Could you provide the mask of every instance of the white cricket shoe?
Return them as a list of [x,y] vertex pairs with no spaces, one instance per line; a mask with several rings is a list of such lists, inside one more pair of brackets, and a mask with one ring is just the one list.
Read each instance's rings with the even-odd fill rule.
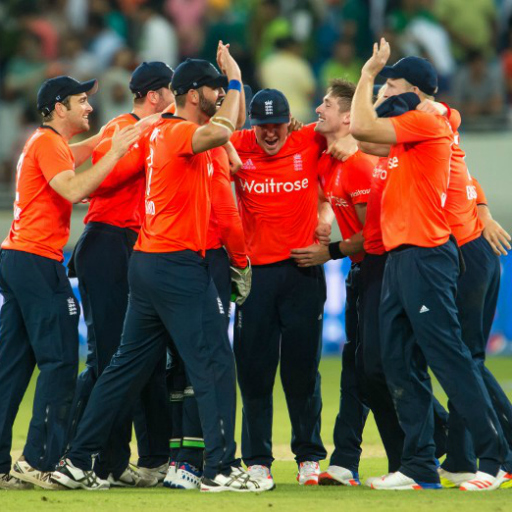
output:
[[438,472],[440,479],[441,485],[445,488],[449,488],[460,487],[460,485],[475,478],[476,478],[476,473],[464,472],[449,472],[445,470],[441,467],[439,467]]
[[163,482],[163,486],[166,487],[171,487],[171,483],[173,482],[176,477],[178,468],[178,463],[174,461],[172,461],[169,465],[166,476],[165,477]]
[[169,486],[172,489],[191,490],[195,490],[200,488],[201,483],[202,471],[197,468],[191,464],[184,462],[177,464],[177,468],[176,474],[173,480]]
[[19,459],[14,465],[10,473],[12,477],[28,484],[32,484],[47,490],[62,490],[61,486],[51,480],[52,472],[46,472],[40,471],[34,468],[25,460]]
[[394,472],[380,479],[375,480],[371,485],[371,489],[382,490],[419,490],[430,489],[434,490],[438,489],[442,489],[441,484],[437,483],[421,483],[407,476],[400,472]]
[[476,474],[473,479],[467,481],[460,484],[459,488],[463,491],[490,491],[498,489],[504,481],[505,471],[500,470],[497,476],[495,477],[489,474],[479,471],[478,470]]
[[389,473],[381,476],[367,478],[365,482],[365,486],[370,487],[372,487],[372,484],[376,481],[382,480],[383,479],[392,474],[393,473]]
[[106,480],[101,479],[91,470],[85,471],[74,466],[69,458],[65,458],[60,461],[55,470],[51,475],[51,480],[56,483],[60,484],[70,489],[101,490],[108,490],[110,487],[110,483]]
[[24,490],[33,489],[33,485],[29,483],[22,481],[16,477],[14,477],[9,473],[0,473],[0,489],[7,490]]
[[212,479],[203,476],[202,479],[200,488],[201,492],[208,492],[213,493],[230,491],[233,492],[260,492],[269,491],[273,489],[271,480],[258,480],[251,478],[247,472],[241,468],[237,467],[233,467],[228,475],[218,474]]
[[259,481],[270,481],[273,490],[275,488],[275,484],[270,468],[266,466],[262,465],[252,465],[247,467],[247,472],[250,476],[252,478]]
[[346,468],[338,466],[330,465],[325,472],[320,473],[319,478],[319,485],[326,486],[337,486],[341,485],[348,486],[361,486],[358,473],[355,473]]
[[158,485],[158,481],[157,477],[143,474],[130,464],[116,480],[111,472],[107,479],[111,487],[120,487],[124,488],[131,487],[136,487],[143,488],[154,487]]
[[306,461],[299,463],[297,478],[298,483],[301,485],[319,485],[319,480],[320,470],[319,463],[315,461]]
[[169,467],[169,462],[162,465],[154,468],[148,468],[140,466],[136,467],[139,474],[145,477],[153,477],[157,478],[158,484],[162,484],[167,474]]

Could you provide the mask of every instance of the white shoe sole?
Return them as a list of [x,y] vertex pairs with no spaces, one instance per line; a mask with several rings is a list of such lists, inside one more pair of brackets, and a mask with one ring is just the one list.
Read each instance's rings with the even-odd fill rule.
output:
[[46,490],[63,490],[62,486],[56,483],[48,482],[44,482],[30,475],[25,473],[21,473],[11,470],[10,475],[22,481],[33,485]]
[[55,472],[52,477],[56,481],[61,485],[69,489],[83,489],[89,491],[106,491],[110,489],[110,487],[103,486],[94,488],[89,487],[68,477],[68,476],[58,472]]

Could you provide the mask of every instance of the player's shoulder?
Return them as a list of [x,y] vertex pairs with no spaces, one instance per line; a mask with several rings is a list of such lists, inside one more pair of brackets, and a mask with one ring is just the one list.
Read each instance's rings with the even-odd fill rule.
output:
[[69,145],[65,139],[55,130],[49,126],[44,125],[38,128],[27,142],[26,149],[38,152],[51,153],[57,150],[63,150],[71,152]]
[[257,146],[255,133],[253,129],[242,129],[234,132],[231,136],[230,140],[237,150],[242,151],[254,151],[256,146]]
[[302,143],[309,141],[321,136],[315,132],[316,123],[311,123],[305,125],[301,128],[290,133],[289,138],[290,140],[295,142]]

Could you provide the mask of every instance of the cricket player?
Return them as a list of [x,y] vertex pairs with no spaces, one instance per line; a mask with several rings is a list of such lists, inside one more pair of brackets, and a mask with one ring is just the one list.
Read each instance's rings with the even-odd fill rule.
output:
[[[87,98],[97,90],[97,80],[80,83],[71,77],[60,76],[45,81],[38,92],[37,107],[42,116],[43,123],[28,140],[18,161],[13,224],[0,250],[0,289],[5,301],[0,313],[0,474],[0,487],[10,489],[24,488],[29,483],[51,490],[57,486],[49,480],[50,473],[65,449],[65,438],[78,367],[78,329],[79,307],[63,266],[63,248],[68,241],[72,204],[89,196],[108,175],[138,137],[139,130],[132,126],[114,132],[110,149],[102,160],[87,171],[75,175],[75,167],[87,159],[98,140],[97,136],[78,146],[69,146],[69,139],[89,129],[89,115],[92,111]],[[13,423],[36,364],[40,371],[35,391],[33,413],[23,454],[11,470],[11,448]]]
[[[349,132],[351,103],[355,88],[354,84],[341,80],[333,80],[321,105],[316,110],[319,117],[315,130],[324,136],[329,147],[336,141],[353,148],[350,156],[342,162],[326,152],[322,154],[318,166],[321,188],[335,215],[343,240],[329,244],[313,244],[308,247],[292,249],[292,256],[301,267],[323,264],[331,259],[338,259],[348,256],[353,260],[346,282],[346,343],[343,348],[342,363],[340,407],[334,430],[335,449],[331,457],[329,468],[319,476],[319,485],[360,485],[358,471],[361,450],[362,434],[368,411],[362,400],[362,389],[356,372],[356,349],[358,345],[358,303],[360,291],[360,265],[364,256],[362,231],[366,214],[366,204],[370,193],[372,176],[377,158],[365,154],[357,150],[357,144]],[[317,232],[330,232],[331,218],[326,208],[321,210]]]
[[[213,169],[209,150],[227,143],[234,128],[243,124],[246,115],[240,99],[242,87],[239,67],[229,53],[229,47],[219,42],[218,55],[219,66],[227,75],[222,75],[207,61],[188,59],[176,69],[172,81],[172,87],[176,100],[176,115],[166,114],[155,125],[149,138],[146,182],[145,215],[129,268],[130,297],[120,348],[97,382],[66,458],[62,459],[52,476],[54,480],[70,488],[102,489],[110,487],[108,482],[98,478],[92,470],[92,456],[102,449],[119,411],[130,406],[162,358],[171,339],[184,363],[198,403],[205,443],[205,464],[201,487],[204,492],[238,491],[245,492],[270,490],[271,486],[253,479],[240,468],[235,456],[234,426],[235,414],[235,375],[233,356],[226,333],[224,317],[218,305],[218,295],[204,260],[207,228],[210,212],[210,182]],[[224,101],[217,113],[216,103],[227,85],[227,93]]]
[[[384,274],[380,316],[382,332],[382,355],[385,374],[405,437],[401,469],[372,483],[373,488],[382,490],[440,488],[435,459],[435,446],[433,440],[433,396],[426,365],[431,368],[449,397],[464,418],[472,436],[476,453],[480,460],[478,481],[462,483],[461,488],[466,490],[497,489],[501,483],[501,466],[507,451],[499,432],[500,426],[467,348],[462,342],[455,300],[459,267],[458,248],[450,238],[451,232],[443,211],[447,191],[453,133],[445,117],[412,111],[394,118],[378,118],[370,100],[375,78],[381,72],[389,56],[389,44],[382,38],[380,44],[375,44],[373,55],[363,68],[352,106],[351,131],[355,138],[367,142],[392,144],[387,167],[391,171],[382,199],[381,221],[384,246],[389,253]],[[430,64],[422,59],[415,59],[413,63],[406,62],[405,67],[412,70],[411,77],[421,74],[435,77]],[[430,96],[437,92],[433,79],[431,86],[421,92]],[[405,66],[399,62],[393,71]]]
[[308,247],[316,238],[318,195],[318,160],[326,146],[325,139],[316,132],[314,123],[288,135],[290,112],[286,97],[277,90],[263,89],[253,97],[249,108],[252,129],[237,132],[230,138],[244,165],[235,176],[235,187],[247,245],[248,254],[253,266],[253,278],[251,292],[246,302],[236,310],[234,343],[238,380],[243,401],[242,456],[250,474],[262,481],[272,481],[272,401],[273,389],[278,363],[292,426],[291,447],[298,465],[298,482],[302,485],[318,485],[319,462],[327,455],[320,436],[321,399],[318,366],[320,360],[323,308],[326,296],[325,277],[321,265],[301,269],[291,257],[291,249],[298,247]]
[[[84,219],[85,229],[74,250],[70,265],[70,276],[78,278],[87,329],[88,353],[85,370],[79,375],[73,405],[72,427],[69,438],[72,439],[95,382],[110,362],[120,343],[123,324],[128,302],[128,265],[144,214],[145,164],[144,146],[140,142],[124,156],[105,180],[91,196],[88,212]],[[133,111],[115,118],[106,125],[99,143],[92,155],[93,164],[101,160],[110,148],[114,131],[125,126],[133,125],[140,120],[163,111],[174,99],[170,87],[173,71],[166,64],[159,62],[144,62],[134,70],[130,82],[130,89],[134,96]],[[100,478],[108,479],[113,486],[128,487],[132,486],[143,487],[157,485],[158,479],[153,475],[145,475],[129,465],[130,451],[129,445],[132,431],[132,411],[126,409],[122,417],[118,418],[115,430],[104,451],[96,458],[95,469]],[[146,395],[150,402],[145,404],[144,411],[154,411],[155,418],[144,423],[160,430],[151,433],[153,446],[157,446],[160,437],[160,459],[148,463],[155,468],[162,466],[161,471],[154,471],[162,480],[166,473],[168,460],[168,446],[165,416],[160,414],[167,401],[165,386],[165,360],[159,364],[160,370],[148,386],[153,390]],[[159,395],[163,403],[151,404]],[[161,386],[160,395],[155,386]]]

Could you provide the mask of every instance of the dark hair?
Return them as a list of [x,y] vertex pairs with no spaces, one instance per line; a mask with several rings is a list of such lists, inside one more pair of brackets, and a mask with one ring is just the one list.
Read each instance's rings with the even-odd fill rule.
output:
[[341,79],[337,79],[330,80],[328,88],[327,93],[337,99],[340,112],[345,112],[350,110],[353,97],[355,92],[356,86],[355,84],[346,80]]
[[[46,115],[43,115],[43,123],[45,123],[53,120],[54,109]],[[70,104],[71,96],[68,96],[59,102],[65,106],[67,110],[70,110]]]

